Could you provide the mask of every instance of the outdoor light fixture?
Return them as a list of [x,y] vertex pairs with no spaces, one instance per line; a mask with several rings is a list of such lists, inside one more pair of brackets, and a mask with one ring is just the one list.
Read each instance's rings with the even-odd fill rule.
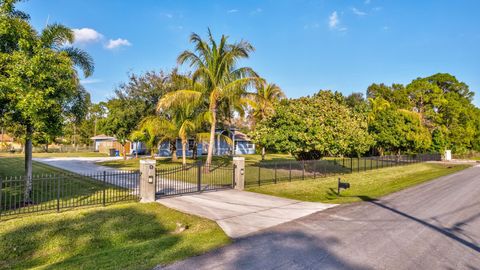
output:
[[337,194],[340,195],[340,189],[348,189],[350,188],[350,184],[347,182],[341,182],[341,178],[338,178],[338,185]]
[[153,175],[149,175],[148,179],[148,183],[153,183]]
[[240,173],[242,175],[244,175],[244,168],[241,168]]

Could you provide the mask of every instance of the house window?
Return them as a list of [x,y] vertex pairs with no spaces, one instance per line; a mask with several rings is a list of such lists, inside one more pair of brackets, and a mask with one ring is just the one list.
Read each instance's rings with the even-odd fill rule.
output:
[[188,142],[188,150],[193,150],[194,148],[195,141],[193,139],[189,139]]

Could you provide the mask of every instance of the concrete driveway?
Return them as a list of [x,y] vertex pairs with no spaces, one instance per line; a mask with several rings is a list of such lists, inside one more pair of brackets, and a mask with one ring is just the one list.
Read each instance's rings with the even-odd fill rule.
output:
[[122,159],[122,157],[56,157],[54,158],[33,158],[34,161],[46,164],[53,167],[59,168],[63,170],[72,172],[81,175],[85,175],[89,177],[100,181],[103,180],[102,172],[106,172],[106,182],[118,186],[126,188],[137,188],[138,186],[139,174],[130,174],[124,171],[120,171],[117,169],[96,164],[98,162]]
[[331,204],[304,202],[265,195],[250,192],[233,190],[225,190],[223,191],[208,192],[197,194],[165,198],[157,200],[159,203],[171,208],[187,213],[207,218],[216,221],[229,237],[235,238],[242,237],[249,234],[274,226],[297,219],[334,206],[336,205]]
[[247,270],[252,269],[395,269],[403,270],[412,269],[480,269],[480,167],[475,167],[395,193],[375,201],[369,201],[339,206],[292,221],[238,240],[231,245],[216,250],[166,267],[159,266],[155,269],[220,269],[224,270],[235,269]]

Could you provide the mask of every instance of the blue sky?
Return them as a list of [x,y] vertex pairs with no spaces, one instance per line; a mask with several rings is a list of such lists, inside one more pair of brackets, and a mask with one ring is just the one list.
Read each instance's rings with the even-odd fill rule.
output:
[[252,43],[257,50],[243,64],[253,67],[264,78],[281,86],[289,98],[312,94],[321,89],[337,90],[347,94],[354,92],[364,92],[371,83],[407,83],[418,76],[426,76],[439,72],[449,72],[468,84],[476,92],[475,105],[480,104],[480,19],[480,1],[449,1],[445,0],[417,1],[370,0],[340,1],[331,0],[317,1],[188,1],[40,0],[31,0],[20,4],[19,8],[28,12],[35,27],[40,30],[48,22],[58,22],[75,29],[78,39],[77,45],[91,54],[95,60],[96,70],[93,76],[83,81],[84,85],[91,93],[94,101],[104,100],[112,96],[113,90],[121,83],[126,81],[128,72],[141,73],[151,70],[169,70],[176,66],[176,58],[181,51],[192,48],[188,41],[191,31],[205,36],[208,26],[217,37],[223,34],[229,35],[232,41],[244,39]]

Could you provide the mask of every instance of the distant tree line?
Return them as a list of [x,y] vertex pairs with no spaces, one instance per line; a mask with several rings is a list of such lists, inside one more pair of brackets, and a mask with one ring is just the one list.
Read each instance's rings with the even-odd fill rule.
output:
[[354,156],[380,154],[392,154],[430,152],[442,152],[449,148],[455,153],[464,153],[470,151],[480,151],[480,110],[472,104],[474,94],[465,83],[458,81],[453,75],[440,73],[424,78],[417,78],[407,85],[395,84],[388,86],[384,84],[373,84],[368,87],[366,99],[361,92],[345,96],[338,92],[321,91],[312,96],[283,100],[275,104],[275,113],[261,121],[251,133],[256,142],[274,151],[291,153],[301,159],[319,158],[325,156]]

